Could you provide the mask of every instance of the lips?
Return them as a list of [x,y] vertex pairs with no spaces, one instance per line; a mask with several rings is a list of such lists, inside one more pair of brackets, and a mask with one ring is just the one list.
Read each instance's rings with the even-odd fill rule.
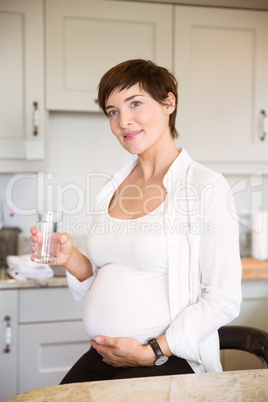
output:
[[123,138],[127,139],[131,139],[140,134],[143,130],[138,130],[136,131],[129,132],[123,136],[125,137]]

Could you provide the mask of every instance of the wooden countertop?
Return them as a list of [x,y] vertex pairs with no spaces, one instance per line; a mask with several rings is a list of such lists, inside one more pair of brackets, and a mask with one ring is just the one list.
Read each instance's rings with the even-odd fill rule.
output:
[[264,261],[259,260],[251,258],[243,258],[241,259],[242,263],[242,279],[245,280],[253,280],[264,279],[268,279],[268,260]]
[[8,400],[10,402],[24,402],[28,401],[35,402],[61,401],[70,402],[76,401],[83,402],[138,402],[189,401],[211,401],[215,402],[230,401],[263,401],[267,400],[268,390],[268,370],[262,369],[257,370],[246,370],[227,372],[200,374],[193,374],[140,378],[117,380],[113,380],[68,384],[45,388],[19,395]]

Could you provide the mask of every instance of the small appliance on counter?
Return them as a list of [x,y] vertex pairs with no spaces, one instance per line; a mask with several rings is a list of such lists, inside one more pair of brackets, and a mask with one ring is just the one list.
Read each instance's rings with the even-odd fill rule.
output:
[[[6,200],[2,200],[0,204],[0,267],[7,267],[6,258],[9,255],[18,255],[18,236],[21,231],[20,227],[21,223],[21,218],[19,214],[15,210],[15,208],[8,206]],[[16,202],[15,205],[19,205],[19,202]]]
[[19,228],[13,227],[2,227],[2,229],[0,229],[0,266],[2,266],[6,267],[7,265],[6,259],[8,255],[17,255],[18,253],[18,236],[21,231]]

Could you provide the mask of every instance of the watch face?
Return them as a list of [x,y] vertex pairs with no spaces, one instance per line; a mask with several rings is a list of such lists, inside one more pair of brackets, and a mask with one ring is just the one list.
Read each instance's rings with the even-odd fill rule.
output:
[[167,362],[168,358],[167,356],[162,356],[160,357],[156,360],[155,365],[161,365]]

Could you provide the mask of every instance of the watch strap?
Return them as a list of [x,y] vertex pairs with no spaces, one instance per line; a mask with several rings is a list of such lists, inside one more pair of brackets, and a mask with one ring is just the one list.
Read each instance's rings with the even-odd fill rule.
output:
[[158,358],[164,355],[156,339],[156,338],[152,337],[154,338],[150,338],[147,342],[152,348],[154,352],[156,357]]

